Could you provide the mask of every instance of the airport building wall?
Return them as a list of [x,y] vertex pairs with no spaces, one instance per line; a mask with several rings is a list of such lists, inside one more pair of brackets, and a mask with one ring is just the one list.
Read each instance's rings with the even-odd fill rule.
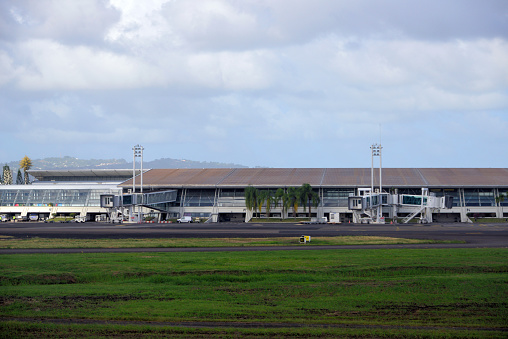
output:
[[[224,192],[219,188],[213,189],[181,188],[178,194],[179,198],[172,207],[167,205],[168,217],[180,217],[186,215],[194,217],[204,217],[216,215],[217,221],[226,221],[234,219],[235,221],[249,219],[254,215],[258,216],[258,211],[248,211],[245,206],[245,201],[242,188],[235,189],[233,194],[229,188]],[[508,218],[508,201],[497,203],[495,198],[503,191],[496,188],[458,188],[454,189],[444,188],[440,189],[433,189],[433,193],[437,196],[450,195],[454,197],[453,209],[434,209],[432,218],[437,222],[467,222],[468,218],[483,217]],[[356,188],[320,188],[315,190],[321,198],[321,202],[318,207],[312,207],[312,216],[319,217],[325,216],[329,218],[330,213],[340,213],[342,222],[347,222],[352,219],[352,211],[348,209],[348,196],[357,194]],[[274,205],[270,208],[270,218],[293,218],[293,211],[291,207],[283,216],[281,208]],[[395,187],[400,194],[421,194],[421,189],[399,189]],[[302,205],[298,207],[297,217],[309,217],[309,209],[304,210]],[[402,217],[412,212],[410,208],[400,207],[397,212],[398,217]],[[386,218],[393,218],[393,209],[385,207],[382,212]],[[261,212],[261,217],[268,217],[265,205]],[[270,188],[273,196],[277,188]]]
[[[352,211],[348,209],[348,196],[357,195],[359,190],[371,187],[371,168],[307,169],[290,168],[284,169],[243,168],[239,169],[165,169],[147,170],[143,175],[143,189],[145,193],[173,190],[177,191],[176,201],[157,204],[156,211],[162,219],[186,216],[210,218],[214,221],[248,221],[257,211],[247,211],[245,204],[244,189],[249,186],[262,190],[270,190],[273,195],[278,188],[298,187],[308,182],[320,196],[320,205],[312,210],[312,217],[328,216],[332,213],[340,213],[343,223],[352,219]],[[31,213],[39,213],[41,217],[56,214],[68,215],[72,213],[91,216],[109,212],[100,206],[100,194],[128,195],[133,186],[132,170],[70,171],[41,171],[33,176],[40,179],[31,185],[0,185],[0,214],[25,216]],[[480,217],[508,218],[508,200],[497,202],[496,197],[508,191],[508,169],[389,169],[383,169],[383,191],[396,191],[400,194],[421,194],[421,189],[426,188],[436,196],[454,196],[453,209],[434,209],[433,220],[440,222],[468,221],[469,218]],[[396,211],[387,207],[382,209],[384,216],[390,218],[396,213],[399,217],[411,213],[409,209],[401,207]],[[292,207],[283,215],[280,207],[271,206],[270,218],[293,217]],[[300,205],[297,216],[309,217],[309,210]],[[374,175],[374,188],[379,186],[377,171]],[[140,191],[140,181],[138,177],[135,182],[136,192]],[[267,216],[266,206],[262,208],[261,215]],[[149,206],[145,208],[151,212]]]
[[98,214],[108,213],[106,209],[100,207],[100,196],[104,194],[121,194],[121,190],[118,186],[118,183],[112,184],[98,184],[56,183],[52,184],[14,185],[4,185],[0,186],[0,215],[4,215],[9,220],[20,218],[22,219],[30,215],[37,215],[37,220],[43,220],[48,218],[53,215],[60,216],[69,216],[72,214],[87,216],[91,221]]

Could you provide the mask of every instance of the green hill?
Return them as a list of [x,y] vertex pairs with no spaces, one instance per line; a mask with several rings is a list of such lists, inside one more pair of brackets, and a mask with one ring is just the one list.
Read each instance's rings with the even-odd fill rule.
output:
[[[36,170],[79,169],[119,169],[132,168],[132,162],[128,162],[124,159],[80,159],[68,156],[62,157],[53,157],[41,159],[32,159],[32,169]],[[161,158],[156,160],[143,162],[143,168],[149,169],[162,168],[245,168],[246,166],[230,163],[210,162],[205,162],[182,159]],[[6,162],[12,170],[17,170],[19,166],[19,161]],[[2,166],[6,163],[3,161]],[[135,167],[139,167],[138,163]]]

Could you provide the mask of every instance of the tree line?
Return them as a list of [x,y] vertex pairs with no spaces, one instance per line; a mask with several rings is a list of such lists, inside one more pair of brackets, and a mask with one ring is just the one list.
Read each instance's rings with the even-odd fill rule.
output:
[[320,202],[319,194],[314,192],[310,184],[306,183],[299,187],[290,187],[286,189],[279,188],[274,192],[271,190],[261,190],[251,186],[245,187],[245,202],[247,210],[254,212],[258,211],[258,218],[260,216],[264,205],[268,219],[270,216],[270,212],[272,208],[281,207],[282,213],[282,219],[291,207],[293,210],[293,217],[296,218],[300,206],[303,206],[304,211],[309,207],[309,215],[312,215],[311,209],[318,206]]
[[[26,155],[19,163],[19,168],[17,174],[16,180],[15,184],[20,185],[24,184],[26,185],[30,183],[29,176],[27,172],[32,166],[32,162],[30,158]],[[13,185],[13,179],[12,172],[9,166],[5,164],[2,171],[0,180],[1,184],[6,185]],[[23,170],[23,174],[22,171],[20,171]]]

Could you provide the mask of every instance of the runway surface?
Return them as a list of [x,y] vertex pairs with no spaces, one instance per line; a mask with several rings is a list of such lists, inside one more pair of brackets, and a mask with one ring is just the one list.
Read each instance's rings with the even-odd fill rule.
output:
[[326,236],[379,236],[416,239],[453,240],[466,241],[462,244],[389,245],[341,246],[283,246],[237,247],[205,248],[184,248],[96,249],[72,249],[18,250],[0,249],[0,254],[21,253],[61,253],[84,252],[139,252],[156,251],[160,252],[183,251],[228,251],[282,250],[295,249],[302,250],[317,249],[404,248],[499,248],[508,247],[508,224],[468,224],[456,223],[444,224],[440,223],[432,224],[387,224],[383,225],[351,224],[307,224],[285,223],[242,223],[174,224],[118,224],[96,223],[0,223],[0,236],[12,236],[18,238],[29,238],[34,237],[51,238],[98,239],[153,238],[231,238],[244,237],[255,238],[278,237],[299,237],[303,235],[309,235],[313,237]]

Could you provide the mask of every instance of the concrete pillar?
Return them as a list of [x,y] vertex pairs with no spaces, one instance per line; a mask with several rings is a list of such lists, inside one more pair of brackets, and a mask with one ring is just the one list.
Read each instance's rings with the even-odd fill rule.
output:
[[180,205],[180,212],[179,210],[180,216],[178,217],[182,218],[183,217],[185,212],[185,208],[184,206],[186,197],[187,189],[185,188],[183,188],[182,191]]
[[[498,202],[500,203],[495,202],[496,213],[496,217],[498,218],[502,218],[503,216],[503,212],[501,204],[501,202]],[[500,193],[499,191],[500,190],[496,188],[494,189],[493,190],[494,198],[498,197]]]

